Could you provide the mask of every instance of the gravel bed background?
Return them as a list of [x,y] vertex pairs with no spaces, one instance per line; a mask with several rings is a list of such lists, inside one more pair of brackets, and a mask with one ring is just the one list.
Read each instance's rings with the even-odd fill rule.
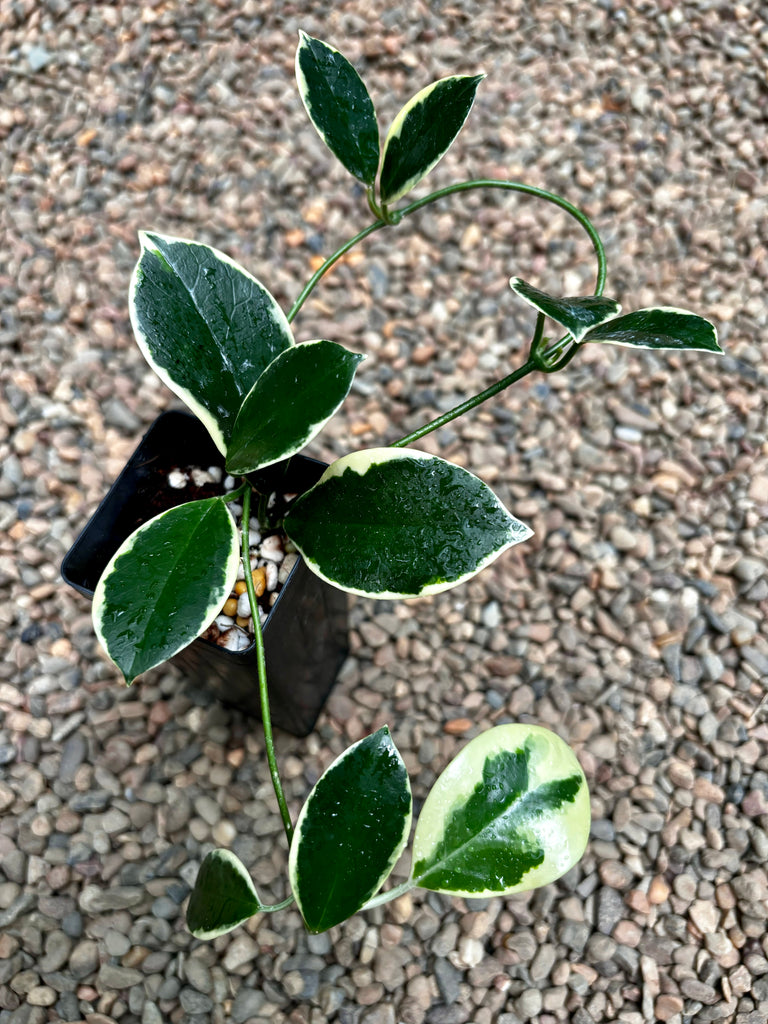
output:
[[[22,0],[0,4],[0,373],[0,621],[7,640],[0,669],[0,1024],[214,1022],[403,1024],[765,1021],[768,1017],[768,718],[766,365],[768,13],[765,3],[475,2],[391,4],[375,16],[361,0],[321,8],[301,2],[80,3]],[[96,648],[87,603],[60,583],[58,564],[146,428],[174,399],[149,372],[131,338],[126,295],[140,227],[192,237],[222,248],[260,277],[287,308],[318,261],[370,220],[358,190],[314,135],[295,91],[292,62],[299,27],[338,46],[361,68],[385,125],[414,92],[443,74],[488,73],[461,139],[416,194],[474,175],[517,178],[558,191],[593,216],[609,250],[608,291],[631,309],[654,303],[691,308],[716,320],[727,356],[636,354],[626,349],[587,347],[562,375],[531,378],[423,445],[474,469],[537,534],[467,586],[419,604],[352,603],[352,655],[311,738],[278,737],[293,813],[322,769],[349,743],[387,721],[408,765],[418,806],[435,776],[464,742],[494,722],[533,721],[555,729],[576,748],[593,791],[593,837],[583,861],[558,883],[514,899],[464,903],[418,892],[317,937],[306,937],[296,911],[259,919],[211,944],[191,939],[182,919],[199,860],[213,845],[228,845],[249,865],[265,898],[283,896],[286,856],[257,726],[189,691],[175,670],[157,671],[128,691]],[[486,194],[447,201],[369,241],[332,272],[296,321],[297,338],[327,337],[369,354],[343,412],[312,448],[323,459],[394,438],[520,363],[531,319],[506,286],[511,274],[566,292],[590,290],[594,272],[588,241],[555,209],[528,199]]]

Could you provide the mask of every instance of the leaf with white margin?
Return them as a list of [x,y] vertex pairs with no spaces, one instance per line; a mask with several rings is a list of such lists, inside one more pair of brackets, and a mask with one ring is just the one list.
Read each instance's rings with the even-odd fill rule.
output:
[[533,307],[565,328],[571,335],[575,342],[580,342],[585,334],[592,328],[617,316],[621,310],[621,305],[615,300],[601,296],[571,297],[556,298],[534,287],[518,277],[512,277],[509,283],[512,290]]
[[539,726],[513,724],[494,727],[472,740],[441,774],[424,803],[414,834],[412,879],[414,884],[431,890],[466,897],[489,897],[528,890],[554,881],[576,864],[584,852],[590,831],[590,802],[585,776],[572,750],[556,734]]
[[106,652],[123,674],[129,685],[140,674],[162,663],[187,646],[211,624],[235,584],[239,559],[239,536],[230,512],[221,498],[211,498],[182,504],[149,520],[128,537],[108,563],[95,589],[92,612],[96,635]]
[[386,726],[354,744],[336,759],[316,783],[299,815],[289,855],[289,875],[293,893],[309,930],[317,934],[351,917],[379,890],[402,853],[410,832],[412,809],[412,798],[406,768]]
[[683,309],[668,307],[652,307],[635,311],[608,321],[588,331],[583,342],[604,342],[633,347],[640,347],[661,350],[699,350],[722,354],[723,350],[719,345],[715,325],[706,319]]
[[398,113],[385,140],[380,178],[380,199],[385,204],[392,203],[403,196],[435,166],[447,151],[460,131],[472,107],[478,85],[486,75],[480,74],[473,76],[450,76],[429,85],[414,96]]
[[256,382],[244,401],[233,427],[226,463],[228,472],[235,475],[243,475],[285,459],[299,451],[319,432],[338,409],[348,394],[357,366],[366,357],[351,352],[339,344],[324,339],[293,346],[278,355]]
[[356,70],[342,54],[331,46],[300,31],[300,42],[296,52],[295,69],[300,96],[309,117],[323,141],[351,174],[367,186],[374,184],[379,164],[379,132],[374,106],[367,90]]
[[211,852],[204,858],[199,870],[186,912],[187,925],[192,935],[203,940],[213,939],[230,931],[264,909],[248,871],[239,859],[228,850],[219,849]]
[[510,514],[486,484],[466,470],[437,457],[411,449],[377,448],[353,453],[332,463],[315,486],[298,498],[284,520],[284,528],[312,571],[333,585],[347,592],[385,599],[409,597],[438,593],[468,580],[508,548],[532,536],[532,530]]
[[130,318],[139,348],[159,377],[202,421],[222,455],[227,452],[232,427],[244,397],[274,358],[295,343],[287,319],[267,289],[243,268],[219,250],[189,240],[140,231],[141,255],[132,275],[129,297]]

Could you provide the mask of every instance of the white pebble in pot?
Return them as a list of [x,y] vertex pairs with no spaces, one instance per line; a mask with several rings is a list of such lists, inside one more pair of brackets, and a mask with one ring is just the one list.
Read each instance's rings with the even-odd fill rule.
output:
[[284,551],[281,537],[277,534],[273,534],[263,539],[260,549],[261,558],[277,563],[281,562],[284,557]]

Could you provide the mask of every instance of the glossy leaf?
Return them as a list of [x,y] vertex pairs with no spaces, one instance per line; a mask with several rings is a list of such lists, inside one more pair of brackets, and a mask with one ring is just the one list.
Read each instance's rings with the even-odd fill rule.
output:
[[128,685],[140,674],[164,662],[192,642],[215,618],[235,583],[239,558],[239,537],[232,517],[222,499],[213,498],[182,504],[159,515],[144,524],[125,541],[109,562],[95,589],[92,612],[96,634],[107,653],[124,675]]
[[248,871],[239,859],[227,850],[219,849],[209,853],[203,860],[187,907],[186,918],[188,928],[195,937],[206,940],[215,938],[230,931],[260,911],[263,907]]
[[662,350],[701,350],[722,354],[714,325],[709,321],[686,310],[666,307],[655,307],[638,310],[611,320],[592,329],[586,334],[583,340]]
[[590,805],[586,781],[574,753],[556,734],[537,726],[515,724],[495,727],[470,742],[444,771],[427,797],[415,830],[412,878],[418,886],[455,895],[482,897],[524,891],[551,882],[569,870],[580,859],[587,842],[590,825]]
[[227,468],[230,473],[242,475],[287,458],[299,451],[318,433],[340,406],[348,393],[358,364],[364,358],[331,341],[320,340],[293,346],[281,353],[258,379],[246,398],[234,424],[227,459]]
[[344,56],[326,43],[300,32],[300,41],[296,55],[296,77],[301,98],[310,119],[324,142],[352,175],[368,186],[373,185],[379,167],[379,131],[373,104],[366,88],[357,72]]
[[354,453],[332,463],[315,486],[295,502],[284,522],[286,531],[315,573],[342,590],[380,598],[409,597],[443,591],[473,576],[507,548],[528,538],[533,531],[512,516],[484,483],[464,469],[425,453],[398,448],[379,448]]
[[377,892],[401,855],[410,831],[412,798],[406,770],[387,728],[383,728],[349,748],[328,768],[314,787],[299,816],[290,852],[289,869],[292,890],[308,928],[313,932],[324,931],[353,915]]
[[621,307],[617,301],[603,296],[571,297],[556,298],[532,286],[518,277],[512,277],[509,284],[513,291],[536,309],[562,326],[568,331],[576,342],[581,341],[585,333],[595,326],[613,318],[619,314]]
[[258,281],[220,251],[193,241],[141,232],[142,253],[132,276],[129,305],[131,320],[138,345],[151,366],[171,390],[183,400],[205,425],[220,451],[225,455],[237,412],[249,390],[275,357],[294,343],[287,320],[270,293]]
[[402,197],[436,165],[451,145],[464,123],[471,109],[479,83],[485,76],[481,74],[474,76],[452,76],[439,80],[419,92],[404,106],[395,119],[385,141],[380,181],[380,195],[382,203],[389,204]]

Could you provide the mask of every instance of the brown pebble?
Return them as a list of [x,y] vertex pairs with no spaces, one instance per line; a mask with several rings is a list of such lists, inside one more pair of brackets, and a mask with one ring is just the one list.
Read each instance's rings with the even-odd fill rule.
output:
[[707,934],[714,933],[717,929],[720,916],[719,911],[713,902],[706,900],[695,900],[691,905],[688,911],[689,917],[698,930],[703,934]]
[[450,735],[463,735],[471,729],[473,724],[468,718],[459,718],[446,722],[443,728],[444,732]]
[[694,781],[693,790],[694,796],[705,799],[708,802],[722,805],[725,800],[725,795],[723,789],[699,775]]
[[632,909],[640,913],[646,914],[650,912],[651,904],[647,894],[639,890],[631,890],[625,897],[626,904]]
[[668,898],[670,894],[670,887],[661,875],[655,875],[649,886],[648,895],[649,902],[653,905],[658,905],[664,903]]
[[633,873],[626,865],[619,861],[613,860],[608,860],[599,865],[599,874],[602,882],[609,887],[615,889],[620,890],[628,888],[632,881],[633,877]]
[[255,592],[257,598],[261,597],[264,593],[266,588],[266,570],[262,567],[258,567],[252,570],[252,576]]
[[680,996],[672,994],[661,994],[657,998],[654,1004],[654,1008],[657,1019],[661,1021],[667,1021],[677,1015],[682,1013],[684,1002]]
[[620,944],[634,948],[637,947],[642,937],[642,929],[633,920],[625,919],[617,923],[612,933],[612,937]]

